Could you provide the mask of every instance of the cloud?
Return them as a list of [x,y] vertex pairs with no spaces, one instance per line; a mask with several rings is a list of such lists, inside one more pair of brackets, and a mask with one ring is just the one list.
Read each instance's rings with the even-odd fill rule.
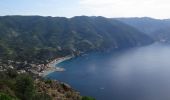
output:
[[141,17],[142,16],[148,16],[160,18],[165,18],[170,17],[170,12],[169,14],[170,8],[170,1],[168,0],[83,0],[79,1],[79,3],[82,7],[83,8],[89,11],[90,14],[91,12],[91,15],[101,15],[109,17],[124,17],[137,16]]

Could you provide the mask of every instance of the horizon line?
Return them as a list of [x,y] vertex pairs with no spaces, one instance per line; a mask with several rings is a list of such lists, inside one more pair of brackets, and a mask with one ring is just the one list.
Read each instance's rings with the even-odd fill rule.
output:
[[124,19],[129,18],[140,18],[138,19],[143,18],[154,19],[161,20],[165,20],[170,19],[170,18],[159,18],[147,16],[135,16],[121,17],[111,17],[96,15],[97,16],[85,15],[77,15],[69,17],[63,16],[59,16],[45,15],[40,15],[36,14],[38,15],[34,14],[36,15],[31,14],[33,15],[28,15],[16,14],[12,14],[10,15],[0,15],[0,17],[14,16],[21,16],[25,17],[23,16],[27,17],[25,16],[29,17],[33,16],[46,17],[53,17],[53,18],[57,17],[70,18],[79,17],[83,16],[90,17],[98,17],[111,18],[116,18],[114,19],[119,18],[123,18],[121,19],[126,18]]

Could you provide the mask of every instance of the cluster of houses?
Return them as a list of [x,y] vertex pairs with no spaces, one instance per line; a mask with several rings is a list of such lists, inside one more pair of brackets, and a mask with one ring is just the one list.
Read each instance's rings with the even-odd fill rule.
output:
[[3,71],[7,71],[7,69],[15,69],[13,68],[17,69],[17,73],[20,74],[26,73],[27,72],[38,75],[38,74],[42,72],[49,67],[44,64],[37,65],[35,64],[28,64],[27,62],[21,63],[23,62],[15,62],[10,60],[4,63],[0,61],[0,72]]
[[[34,64],[30,64],[26,62],[19,62],[9,61],[5,64],[0,61],[0,71],[5,71],[9,68],[12,69],[16,68],[14,69],[17,69],[17,73],[20,74],[26,73],[27,72],[35,75],[42,76],[43,73],[44,75],[44,73],[52,71],[52,72],[55,71],[62,71],[66,70],[64,68],[56,67],[55,68],[55,64],[59,63],[65,60],[71,59],[73,56],[66,56],[68,57],[64,57],[55,59],[47,64],[38,64],[40,65]],[[13,67],[14,66],[16,67]]]
[[9,63],[13,63],[12,62],[10,59],[6,64],[2,63],[1,59],[0,61],[0,71],[5,71],[9,68],[14,69],[14,67]]
[[39,77],[41,73],[42,74],[45,70],[49,68],[50,67],[44,64],[39,64],[41,65],[32,65],[32,68],[28,70],[30,72],[36,75],[39,75]]

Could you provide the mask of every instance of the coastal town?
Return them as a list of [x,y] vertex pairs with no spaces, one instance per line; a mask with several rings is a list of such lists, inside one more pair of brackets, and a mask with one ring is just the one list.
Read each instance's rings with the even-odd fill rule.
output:
[[[49,63],[45,64],[30,64],[26,62],[22,63],[24,62],[16,62],[9,60],[4,64],[5,63],[0,60],[0,72],[2,71],[6,71],[8,69],[17,69],[17,73],[20,74],[25,73],[27,72],[37,76],[44,77],[49,74],[53,72],[60,72],[65,71],[65,69],[57,65],[62,62],[70,59],[74,57],[73,55],[69,56],[61,57],[51,60],[53,61],[49,61]],[[20,67],[20,66],[24,66],[25,67]],[[17,66],[18,68],[15,67]]]

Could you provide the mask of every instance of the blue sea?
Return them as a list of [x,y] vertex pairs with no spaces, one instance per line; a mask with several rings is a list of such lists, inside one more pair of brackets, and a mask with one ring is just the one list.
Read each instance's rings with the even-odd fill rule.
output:
[[147,46],[141,47],[125,50],[109,52],[109,53],[96,52],[90,53],[84,56],[77,57],[67,61],[61,63],[57,65],[63,67],[67,70],[63,72],[54,72],[47,76],[48,78],[55,79],[65,82],[71,85],[75,89],[80,92],[84,96],[91,96],[99,100],[170,100],[170,46],[161,44],[155,44]]

